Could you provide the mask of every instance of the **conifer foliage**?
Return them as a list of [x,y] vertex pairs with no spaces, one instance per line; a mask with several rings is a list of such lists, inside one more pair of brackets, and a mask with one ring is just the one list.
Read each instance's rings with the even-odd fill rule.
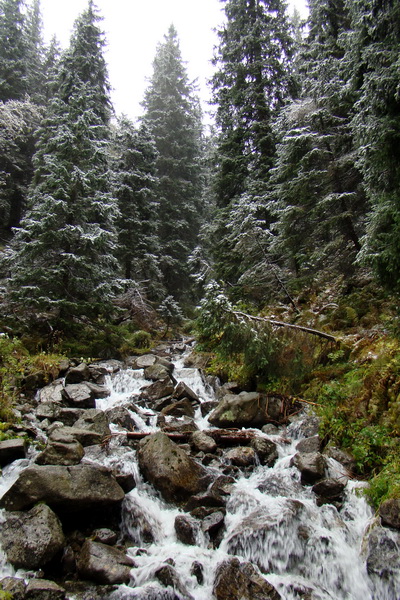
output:
[[74,316],[94,316],[108,308],[115,287],[117,270],[114,257],[115,235],[114,224],[118,211],[109,191],[108,158],[108,124],[109,108],[107,72],[102,52],[104,42],[91,1],[88,8],[77,20],[69,48],[61,58],[55,83],[55,93],[39,132],[39,141],[34,159],[35,173],[29,197],[28,211],[13,241],[10,254],[10,295],[17,307],[50,312],[55,318],[64,319]]
[[160,244],[161,258],[160,264],[167,291],[175,297],[182,295],[187,287],[188,275],[187,259],[196,245],[201,217],[202,166],[201,161],[202,142],[201,121],[198,101],[182,60],[176,29],[171,26],[162,44],[158,47],[153,66],[153,74],[144,99],[145,116],[144,121],[154,139],[158,154],[156,161],[156,175],[158,179],[157,194],[159,204],[158,219],[158,236]]

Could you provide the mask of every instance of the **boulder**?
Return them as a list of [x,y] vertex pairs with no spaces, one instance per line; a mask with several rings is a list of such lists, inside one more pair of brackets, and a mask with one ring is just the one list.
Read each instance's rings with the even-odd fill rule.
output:
[[179,600],[194,600],[193,596],[191,596],[180,579],[178,574],[174,568],[170,565],[164,565],[155,571],[155,577],[166,587],[170,587],[180,595],[174,595],[174,598],[179,598]]
[[208,533],[212,537],[220,531],[224,524],[225,514],[221,511],[216,511],[203,518],[201,525],[203,533]]
[[105,413],[109,423],[115,424],[123,428],[128,430],[132,430],[136,429],[136,425],[134,420],[131,414],[127,408],[120,406],[116,406],[118,407],[111,408],[105,411]]
[[176,516],[174,525],[176,534],[178,540],[183,543],[189,545],[196,545],[199,529],[199,524],[196,520],[191,517],[187,515],[180,514]]
[[266,438],[259,436],[255,436],[251,441],[251,446],[255,451],[261,465],[265,465],[272,468],[278,457],[277,445],[272,441]]
[[325,474],[325,461],[323,455],[318,452],[312,453],[297,453],[292,460],[292,464],[298,468],[301,474],[301,482],[304,484],[313,484],[317,481],[324,478]]
[[231,449],[226,452],[225,457],[228,461],[229,459],[233,465],[240,467],[247,467],[255,464],[256,459],[256,455],[255,451],[252,447],[244,446],[238,446]]
[[93,541],[112,546],[116,544],[118,539],[118,534],[114,531],[110,529],[106,528],[102,528],[94,530],[92,535]]
[[367,570],[370,575],[374,575],[382,579],[389,580],[393,579],[400,568],[400,534],[379,526],[371,528],[367,540],[367,561],[366,559]]
[[82,577],[101,584],[119,584],[128,583],[130,579],[130,572],[134,562],[121,551],[111,546],[101,543],[88,540],[83,545],[77,563],[78,574]]
[[176,417],[187,416],[193,418],[195,414],[195,411],[192,405],[188,399],[183,399],[172,403],[162,409],[161,413],[165,416],[178,416]]
[[22,510],[30,507],[37,502],[43,501],[56,510],[60,509],[72,512],[90,508],[111,506],[123,500],[125,494],[111,473],[107,469],[82,464],[68,467],[64,466],[42,466],[34,465],[22,471],[16,481],[0,500],[0,506],[9,510]]
[[83,429],[95,432],[99,434],[103,437],[108,437],[111,433],[108,421],[107,416],[104,411],[97,409],[88,409],[82,413],[81,417],[73,424],[75,428]]
[[345,487],[345,483],[337,479],[331,478],[327,478],[319,481],[312,487],[312,491],[318,496],[318,505],[341,502],[343,499],[343,492]]
[[215,441],[212,437],[207,435],[204,431],[196,431],[192,433],[191,439],[191,443],[197,451],[201,451],[207,453],[214,453],[217,449],[217,445]]
[[75,367],[71,367],[66,374],[65,379],[65,385],[69,384],[73,384],[80,383],[86,381],[90,378],[90,371],[88,366],[86,363],[82,363]]
[[334,446],[327,446],[324,451],[324,455],[337,461],[351,473],[356,470],[356,463],[353,457],[347,452]]
[[380,505],[379,509],[379,513],[383,525],[396,529],[400,529],[400,498],[393,498],[385,501]]
[[66,385],[62,392],[63,401],[68,405],[72,407],[85,408],[95,408],[96,403],[95,402],[96,396],[87,384],[86,381],[85,383],[71,384]]
[[139,357],[135,358],[134,363],[132,363],[132,367],[134,368],[141,369],[141,368],[145,369],[155,364],[157,360],[156,356],[152,354],[146,354],[148,355],[143,355]]
[[37,456],[35,460],[36,464],[41,465],[60,465],[69,466],[79,464],[84,455],[84,450],[82,444],[75,440],[74,440],[69,443],[51,441],[47,445],[44,451]]
[[36,569],[43,567],[63,549],[65,541],[60,521],[53,511],[45,504],[40,504],[25,512],[6,512],[4,522],[0,531],[0,540],[8,560],[15,568]]
[[230,394],[225,395],[216,407],[208,417],[209,422],[214,426],[222,428],[261,427],[271,421],[280,421],[284,416],[283,412],[282,399],[271,396],[267,396],[254,392],[242,392],[236,395]]
[[183,382],[179,382],[174,390],[173,397],[179,400],[186,398],[190,400],[195,404],[199,404],[200,401],[198,396],[188,385]]
[[219,494],[217,490],[212,490],[212,489],[200,494],[196,494],[190,497],[184,508],[187,512],[191,511],[200,506],[205,507],[225,507],[227,501]]
[[167,501],[180,503],[186,500],[191,496],[205,490],[210,482],[210,478],[205,468],[200,465],[190,457],[164,433],[160,432],[144,438],[139,444],[138,453],[139,467],[146,479],[151,482]]
[[201,413],[203,417],[207,416],[209,413],[216,409],[219,403],[219,402],[215,400],[211,400],[209,401],[205,401],[201,403],[200,407]]
[[229,558],[218,565],[215,576],[213,591],[216,600],[231,600],[235,599],[246,600],[279,600],[282,598],[275,588],[262,577],[251,563],[245,562],[241,563],[238,558]]
[[165,378],[165,379],[157,381],[143,389],[141,394],[141,398],[150,401],[155,401],[168,396],[172,395],[174,391],[174,383],[170,377]]
[[301,440],[296,446],[296,451],[303,453],[311,453],[320,452],[321,448],[321,441],[319,435],[308,437]]
[[101,444],[104,438],[101,434],[91,430],[74,427],[57,427],[49,434],[49,441],[63,443],[72,443],[77,440],[83,447],[85,447],[97,444]]
[[149,380],[154,381],[162,380],[166,378],[170,375],[170,370],[164,366],[158,363],[153,364],[144,369],[144,375],[145,379]]
[[48,402],[61,403],[63,399],[62,393],[64,388],[62,380],[59,379],[52,382],[41,389],[38,394],[40,403],[44,402]]
[[25,600],[65,600],[65,590],[60,586],[55,583],[55,582],[43,579],[30,579],[26,587]]
[[199,430],[192,418],[184,416],[175,418],[171,417],[165,417],[162,414],[158,416],[157,424],[164,432],[171,433],[185,433],[189,434],[193,432]]
[[0,442],[0,466],[2,467],[16,460],[25,458],[26,447],[25,440],[16,438],[15,439],[5,440]]

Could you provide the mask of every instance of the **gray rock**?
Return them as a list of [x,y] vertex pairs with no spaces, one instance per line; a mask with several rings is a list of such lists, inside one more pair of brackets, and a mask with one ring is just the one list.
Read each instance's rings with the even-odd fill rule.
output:
[[215,511],[203,519],[201,525],[203,533],[208,533],[212,537],[223,527],[224,523],[225,516],[222,511]]
[[201,451],[207,453],[214,453],[217,449],[217,445],[215,441],[212,437],[207,435],[204,431],[197,431],[192,434],[191,438],[191,442],[194,447],[197,451]]
[[14,577],[4,577],[0,582],[0,589],[11,594],[13,600],[25,600],[25,593],[26,585],[23,579],[19,579]]
[[67,404],[72,407],[85,408],[95,408],[95,402],[96,396],[85,381],[85,383],[73,384],[66,385],[62,392],[63,399]]
[[260,427],[271,421],[279,421],[283,416],[281,399],[270,396],[263,396],[255,392],[242,392],[237,395],[230,394],[225,395],[218,405],[208,417],[209,422],[214,426],[223,428]]
[[25,600],[65,600],[65,591],[62,587],[51,581],[43,579],[30,579],[26,587]]
[[60,403],[52,401],[44,401],[38,405],[35,411],[36,417],[41,420],[42,419],[48,419],[51,421],[57,420],[60,407]]
[[[374,575],[382,579],[391,580],[395,574],[400,568],[400,534],[396,531],[392,531],[382,527],[373,527],[368,535],[367,542],[367,570],[370,575]],[[396,596],[393,593],[393,598]]]
[[190,497],[184,508],[186,512],[187,511],[191,511],[198,507],[225,507],[226,501],[217,490],[208,490],[205,492],[200,494],[196,494]]
[[188,385],[183,382],[179,382],[174,390],[173,397],[179,400],[187,398],[197,405],[200,401],[198,396]]
[[162,380],[166,378],[170,375],[170,370],[164,366],[158,363],[153,364],[144,369],[144,375],[145,379],[149,380],[154,381]]
[[170,404],[162,409],[161,413],[165,416],[178,416],[176,417],[187,416],[193,418],[195,414],[195,411],[192,405],[188,399],[182,399],[184,400],[179,400]]
[[311,453],[320,452],[321,448],[321,441],[319,435],[314,436],[305,438],[299,442],[296,446],[296,451],[303,453]]
[[152,354],[146,354],[148,355],[143,355],[134,359],[135,367],[139,369],[142,368],[144,369],[151,366],[155,364],[157,360],[156,356]]
[[383,525],[396,529],[400,529],[400,498],[393,498],[385,501],[380,505],[379,509],[379,513]]
[[20,459],[25,458],[26,446],[24,439],[16,439],[5,440],[0,442],[0,466],[4,466],[16,460]]
[[90,508],[111,506],[123,500],[125,494],[111,473],[106,469],[82,464],[70,467],[62,466],[41,466],[35,465],[22,471],[16,481],[0,500],[0,506],[10,510],[22,510],[30,507],[37,502],[43,501],[53,508],[72,512]]
[[220,402],[212,400],[214,401],[206,401],[201,403],[200,408],[202,416],[204,417],[217,408],[217,407],[219,403]]
[[278,457],[277,445],[272,441],[266,438],[259,436],[255,436],[251,441],[251,446],[255,451],[257,455],[261,465],[266,465],[272,467],[276,461]]
[[101,528],[95,530],[92,535],[93,541],[112,546],[115,545],[118,539],[118,534],[114,531],[110,529],[106,528]]
[[185,453],[178,445],[173,442],[163,433],[159,432],[144,439],[139,443],[138,454],[139,466],[143,474],[161,493],[166,500],[172,502],[183,502],[193,495],[205,490],[210,480],[208,473],[205,469]]
[[111,433],[108,421],[107,416],[104,411],[97,409],[89,409],[84,411],[80,418],[74,423],[74,427],[79,429],[83,429],[95,432],[99,434],[103,437],[108,437]]
[[304,484],[312,484],[325,477],[325,461],[323,455],[317,452],[318,453],[297,453],[292,460],[292,464],[298,468],[301,473],[301,482]]
[[198,430],[197,426],[192,418],[184,416],[180,418],[166,417],[161,414],[158,418],[157,423],[160,428],[165,432],[170,433],[174,432],[177,433],[191,433]]
[[141,394],[141,398],[151,401],[155,401],[168,396],[172,396],[174,389],[174,383],[169,376],[162,380],[157,381],[151,384],[144,389]]
[[155,573],[155,577],[166,587],[172,587],[179,595],[179,600],[194,600],[193,596],[191,596],[183,584],[178,575],[175,569],[170,565],[165,565],[157,569]]
[[310,437],[314,436],[318,434],[321,421],[320,417],[313,416],[309,416],[304,419],[301,422],[298,429],[299,432],[302,437]]
[[81,443],[75,440],[71,441],[73,442],[68,443],[51,441],[46,447],[44,451],[37,456],[35,460],[36,464],[41,465],[60,465],[69,466],[79,464],[84,455],[84,449]]
[[340,502],[342,499],[342,495],[345,487],[345,483],[337,479],[330,478],[326,478],[319,481],[313,486],[312,491],[323,501],[319,504],[325,503]]
[[63,384],[62,380],[55,380],[43,388],[39,392],[39,401],[40,403],[44,402],[48,402],[61,403],[63,399],[62,393],[63,389]]
[[267,423],[269,424],[264,425],[261,430],[264,434],[269,435],[277,435],[279,434],[279,430],[277,426],[276,426],[271,423]]
[[132,430],[136,429],[136,425],[134,420],[129,410],[121,406],[118,406],[105,411],[106,416],[109,422],[109,423],[113,423],[127,430]]
[[351,473],[356,470],[356,463],[353,457],[347,452],[343,450],[333,446],[327,446],[324,451],[324,455],[334,459],[342,465]]
[[199,525],[197,521],[191,517],[187,515],[179,514],[175,519],[175,529],[176,535],[178,540],[183,543],[189,545],[197,545],[197,538],[199,530]]
[[265,580],[250,563],[241,563],[238,558],[231,558],[224,561],[218,565],[215,576],[213,591],[216,600],[235,600],[240,598],[240,600],[280,600],[281,596],[272,585]]
[[130,579],[130,572],[134,562],[121,551],[116,548],[100,543],[89,540],[87,540],[82,547],[77,563],[77,568],[80,576],[101,584],[119,584],[128,583]]
[[85,382],[85,383],[89,388],[96,399],[102,399],[106,398],[110,396],[110,390],[106,386],[97,384],[89,381]]
[[15,568],[36,569],[44,566],[62,550],[65,542],[60,521],[53,511],[45,504],[40,504],[25,512],[5,512],[5,519],[0,532],[0,539],[8,560]]
[[226,451],[225,458],[231,461],[232,464],[239,467],[246,467],[255,464],[256,459],[256,455],[255,451],[252,447],[244,446],[239,446]]
[[69,369],[65,377],[65,384],[73,384],[80,383],[86,381],[90,378],[90,371],[88,366],[86,363],[82,363],[77,366]]
[[56,427],[50,434],[49,439],[51,442],[68,443],[72,443],[77,440],[84,447],[97,444],[101,444],[104,438],[101,434],[91,430],[74,427]]

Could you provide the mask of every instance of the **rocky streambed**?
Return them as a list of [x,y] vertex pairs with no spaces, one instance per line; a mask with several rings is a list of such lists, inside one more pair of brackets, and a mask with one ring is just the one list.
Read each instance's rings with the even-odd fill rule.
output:
[[23,437],[0,443],[1,483],[0,541],[1,585],[16,600],[34,599],[41,600],[241,600],[274,599],[397,600],[400,596],[400,535],[399,502],[384,503],[379,515],[374,515],[361,493],[364,484],[352,479],[352,458],[335,448],[321,448],[317,419],[305,413],[302,405],[289,399],[240,390],[234,383],[221,386],[213,379],[206,378],[197,357],[185,343],[160,346],[153,354],[117,361],[64,365],[59,378],[38,391],[34,399],[18,406],[22,420],[15,433]]

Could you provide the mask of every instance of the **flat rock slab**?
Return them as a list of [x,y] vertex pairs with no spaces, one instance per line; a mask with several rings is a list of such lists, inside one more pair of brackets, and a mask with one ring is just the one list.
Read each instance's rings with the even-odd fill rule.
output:
[[10,440],[5,440],[0,442],[0,466],[4,466],[14,461],[15,460],[25,458],[25,444],[24,440],[20,439],[12,439]]
[[22,471],[17,480],[6,493],[0,501],[0,506],[9,510],[21,510],[29,508],[37,502],[43,501],[56,510],[59,509],[71,512],[83,510],[88,508],[103,507],[115,504],[123,500],[125,494],[111,473],[106,469],[82,464],[73,466],[32,466]]

